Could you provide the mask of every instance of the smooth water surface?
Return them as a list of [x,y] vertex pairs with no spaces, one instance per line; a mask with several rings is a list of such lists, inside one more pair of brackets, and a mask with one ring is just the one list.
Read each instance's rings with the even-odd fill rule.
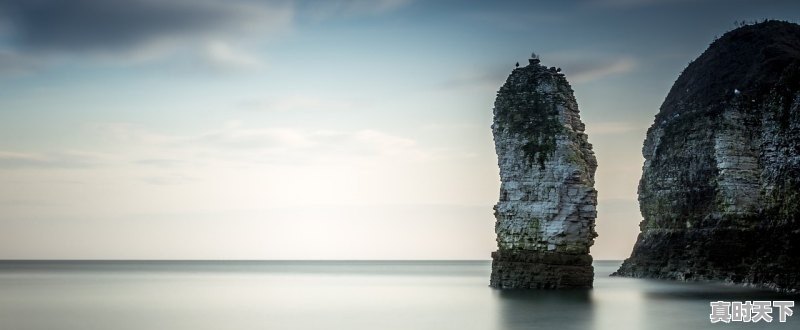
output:
[[95,329],[159,329],[182,330],[227,329],[622,329],[800,329],[800,306],[787,323],[774,322],[715,324],[709,322],[709,301],[792,300],[800,304],[796,296],[781,295],[766,291],[719,284],[689,283],[607,277],[621,263],[616,261],[596,261],[594,289],[571,291],[500,291],[488,287],[490,261],[168,261],[116,262],[53,261],[19,262],[0,262],[0,330],[38,329],[88,330]]

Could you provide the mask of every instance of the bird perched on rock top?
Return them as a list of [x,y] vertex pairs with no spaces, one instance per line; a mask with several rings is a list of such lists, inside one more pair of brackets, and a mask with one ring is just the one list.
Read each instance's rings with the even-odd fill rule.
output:
[[561,68],[559,66],[557,69],[556,67],[556,72],[561,72]]
[[515,67],[518,68],[519,66],[519,62],[516,62]]

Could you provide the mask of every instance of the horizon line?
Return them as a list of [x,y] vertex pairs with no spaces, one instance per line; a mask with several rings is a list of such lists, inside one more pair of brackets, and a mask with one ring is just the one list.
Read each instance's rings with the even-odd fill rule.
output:
[[[273,262],[277,261],[308,262],[382,262],[418,262],[422,261],[426,262],[459,261],[465,262],[486,261],[492,261],[492,259],[0,259],[0,263],[7,262],[52,262],[56,261],[61,262]],[[622,261],[625,259],[598,259],[592,261]]]

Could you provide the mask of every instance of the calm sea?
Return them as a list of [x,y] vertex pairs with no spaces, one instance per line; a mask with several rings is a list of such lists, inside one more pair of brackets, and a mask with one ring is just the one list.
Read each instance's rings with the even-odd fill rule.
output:
[[0,330],[42,329],[76,330],[145,329],[192,330],[217,329],[585,329],[800,329],[800,306],[786,324],[774,322],[717,324],[709,323],[709,301],[793,300],[800,305],[798,296],[777,295],[771,292],[717,284],[684,283],[607,277],[621,263],[616,261],[596,261],[595,289],[578,291],[499,291],[487,287],[490,269],[489,261],[241,261],[131,262],[0,262]]

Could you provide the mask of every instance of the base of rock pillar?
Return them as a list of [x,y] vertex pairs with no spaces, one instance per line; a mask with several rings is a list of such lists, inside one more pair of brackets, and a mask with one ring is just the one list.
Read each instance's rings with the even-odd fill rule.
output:
[[502,289],[554,289],[577,288],[591,288],[594,275],[591,256],[586,254],[569,254],[546,251],[506,251],[500,250],[492,253],[492,272],[490,280],[490,287]]

